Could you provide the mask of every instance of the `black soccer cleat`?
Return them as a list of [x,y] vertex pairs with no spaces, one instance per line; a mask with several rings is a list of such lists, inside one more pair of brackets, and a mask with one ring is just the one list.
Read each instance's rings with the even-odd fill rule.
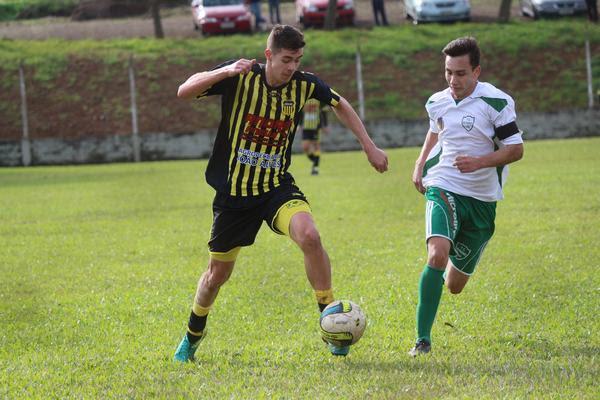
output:
[[431,345],[427,340],[423,339],[418,339],[415,345],[408,353],[410,356],[415,357],[418,355],[425,354],[429,353],[431,350]]

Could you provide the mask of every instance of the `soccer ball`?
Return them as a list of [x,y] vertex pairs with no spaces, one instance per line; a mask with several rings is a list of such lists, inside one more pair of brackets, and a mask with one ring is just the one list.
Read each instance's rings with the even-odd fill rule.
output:
[[366,327],[366,316],[357,304],[348,300],[339,300],[331,303],[322,311],[320,318],[320,329],[323,340],[336,346],[346,346],[354,344],[361,338]]

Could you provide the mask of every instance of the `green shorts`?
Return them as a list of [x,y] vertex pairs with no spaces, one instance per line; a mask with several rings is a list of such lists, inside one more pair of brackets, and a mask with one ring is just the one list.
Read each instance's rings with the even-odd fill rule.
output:
[[491,238],[495,229],[495,218],[496,202],[484,202],[471,197],[459,195],[446,190],[435,187],[429,187],[426,191],[426,240],[435,236],[447,238],[451,242],[450,259],[453,265],[460,271],[467,275],[471,275],[479,261],[488,242]]

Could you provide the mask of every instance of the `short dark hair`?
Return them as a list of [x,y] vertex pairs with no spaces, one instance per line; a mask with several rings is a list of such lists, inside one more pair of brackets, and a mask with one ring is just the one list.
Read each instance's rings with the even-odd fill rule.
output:
[[291,50],[295,51],[304,47],[305,45],[303,33],[298,29],[290,25],[281,25],[277,24],[272,29],[267,40],[267,47],[274,53],[275,53],[282,49]]
[[477,42],[475,38],[471,37],[462,37],[452,41],[445,46],[441,52],[447,56],[454,57],[458,57],[469,54],[469,60],[472,68],[475,68],[480,65],[480,50]]

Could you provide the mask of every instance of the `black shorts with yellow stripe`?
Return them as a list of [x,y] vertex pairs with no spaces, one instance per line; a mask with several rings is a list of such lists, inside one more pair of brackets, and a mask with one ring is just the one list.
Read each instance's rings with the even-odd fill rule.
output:
[[320,138],[320,134],[319,136],[320,131],[318,129],[316,130],[304,129],[302,132],[302,140],[314,141],[318,141]]
[[276,220],[284,205],[291,206],[299,211],[309,211],[308,202],[305,196],[294,183],[285,183],[272,190],[259,196],[253,196],[252,198],[234,197],[224,193],[217,193],[213,202],[213,223],[211,231],[211,237],[208,243],[210,254],[226,254],[233,249],[253,244],[263,221],[265,221],[273,231],[279,234],[288,234],[287,227],[277,227]]

